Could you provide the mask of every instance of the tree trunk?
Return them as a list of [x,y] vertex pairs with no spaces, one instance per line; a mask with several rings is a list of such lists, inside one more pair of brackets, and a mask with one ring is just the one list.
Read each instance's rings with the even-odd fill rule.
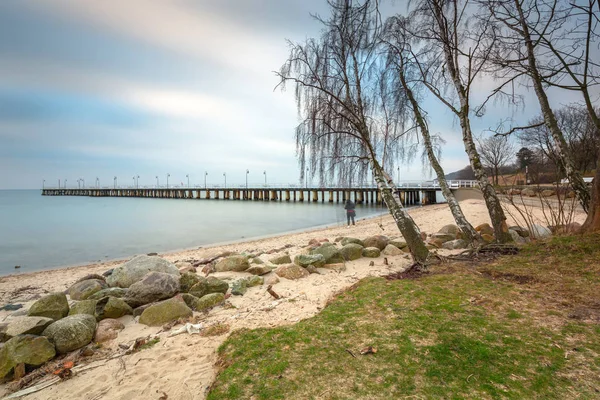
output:
[[433,150],[429,130],[424,118],[420,111],[418,103],[415,98],[404,77],[404,69],[401,67],[399,72],[402,85],[411,104],[414,116],[421,132],[428,157],[432,167],[436,174],[443,194],[447,201],[449,207],[457,225],[464,234],[469,244],[480,241],[479,235],[465,217],[459,204],[447,183],[443,169],[439,163]]
[[545,124],[550,131],[553,138],[556,144],[560,161],[573,188],[585,212],[588,212],[590,199],[590,194],[586,186],[581,174],[575,167],[565,139],[559,127],[555,116],[551,108],[546,94],[544,90],[541,77],[537,68],[533,42],[530,35],[529,28],[525,19],[521,5],[518,0],[514,0],[515,5],[519,14],[519,21],[521,25],[523,38],[526,45],[529,68],[529,74],[532,80],[535,92],[540,105]]
[[403,237],[406,241],[412,255],[415,263],[425,265],[429,254],[429,252],[425,245],[418,228],[411,217],[404,211],[399,195],[395,191],[391,179],[387,180],[381,167],[377,161],[373,159],[371,159],[373,174],[383,198]]
[[591,205],[586,219],[582,227],[582,231],[587,233],[596,232],[600,231],[600,158],[599,158],[596,165],[596,171],[594,179],[592,184],[592,188]]

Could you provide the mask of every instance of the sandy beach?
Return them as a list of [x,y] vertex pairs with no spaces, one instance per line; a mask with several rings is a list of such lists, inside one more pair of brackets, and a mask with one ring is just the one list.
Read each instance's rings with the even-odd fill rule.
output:
[[[230,333],[208,337],[187,333],[170,337],[170,331],[161,332],[161,327],[148,327],[134,321],[132,316],[119,318],[126,326],[116,339],[104,345],[97,357],[92,357],[99,366],[77,373],[69,379],[22,398],[29,399],[203,399],[216,374],[217,349]],[[374,259],[363,258],[346,263],[347,269],[341,272],[319,269],[320,273],[297,280],[282,279],[272,288],[283,298],[276,300],[266,292],[266,285],[250,288],[244,296],[229,296],[225,305],[214,308],[207,314],[195,313],[195,317],[205,328],[217,324],[227,324],[230,328],[229,332],[243,328],[270,327],[293,323],[315,315],[324,307],[332,296],[368,276],[380,276],[401,270],[411,263],[406,255],[387,257],[388,265],[384,265],[384,256]],[[260,254],[263,261],[288,251],[292,257],[301,252],[311,239],[327,239],[332,242],[339,236],[348,236],[362,239],[374,235],[385,235],[391,238],[401,237],[392,217],[386,216],[357,221],[357,226],[323,228],[304,232],[199,249],[160,254],[164,258],[172,262],[211,257],[226,251]],[[41,295],[67,289],[78,279],[88,274],[101,273],[122,262],[115,261],[105,263],[0,277],[0,304],[21,303],[27,308]],[[423,232],[432,233],[445,225],[455,223],[445,203],[410,210],[410,214]],[[119,353],[119,344],[129,344],[137,338],[157,335],[161,340],[149,349],[109,360],[108,356]],[[484,201],[475,199],[466,199],[460,202],[468,219],[475,226],[489,221]],[[213,275],[231,281],[249,274],[241,272],[221,272]],[[585,219],[585,214],[577,212],[573,219],[581,224]],[[12,312],[0,311],[0,322],[6,319]],[[544,220],[541,210],[535,210],[536,216],[542,224]],[[7,388],[4,384],[0,389],[0,396],[8,395]],[[507,214],[509,226],[517,223]],[[368,266],[373,259],[375,266]]]

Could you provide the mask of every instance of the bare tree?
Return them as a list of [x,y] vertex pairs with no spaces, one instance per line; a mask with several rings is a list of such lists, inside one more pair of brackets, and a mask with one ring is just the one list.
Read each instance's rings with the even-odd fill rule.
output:
[[493,18],[494,26],[493,33],[496,43],[493,55],[489,58],[496,66],[496,71],[500,73],[504,79],[502,86],[519,78],[526,76],[533,88],[541,108],[544,123],[550,132],[555,143],[560,163],[576,193],[583,208],[587,213],[590,200],[590,195],[581,175],[575,167],[565,139],[550,104],[544,86],[545,82],[557,74],[556,70],[548,72],[545,56],[540,53],[540,44],[544,37],[554,39],[564,23],[569,12],[569,8],[566,3],[558,0],[483,0],[479,2],[486,7],[487,12],[480,17],[489,22],[489,16]]
[[452,213],[456,223],[464,234],[469,244],[480,242],[480,236],[466,218],[459,204],[446,181],[445,174],[438,160],[440,156],[436,154],[426,118],[415,93],[421,85],[420,74],[413,60],[417,57],[413,52],[410,44],[408,31],[404,26],[409,23],[407,19],[400,17],[391,17],[386,23],[386,41],[388,56],[388,69],[391,73],[390,81],[402,94],[395,97],[403,99],[400,108],[405,109],[404,99],[408,99],[409,106],[413,114],[413,120],[421,134],[427,159],[431,167],[435,171],[440,187]]
[[[473,138],[470,119],[472,111],[471,104],[471,90],[483,68],[493,44],[488,34],[489,26],[485,21],[469,27],[467,19],[470,1],[419,0],[409,18],[414,20],[419,29],[413,30],[412,35],[424,42],[425,50],[421,53],[426,56],[423,61],[417,60],[420,68],[422,82],[429,90],[436,97],[457,116],[461,127],[464,146],[485,201],[495,233],[496,240],[501,243],[512,241],[507,229],[504,211],[492,184],[488,180]],[[447,89],[452,93],[447,95]]]
[[499,175],[500,169],[508,164],[513,158],[515,151],[515,147],[512,142],[509,141],[507,137],[499,136],[491,136],[486,138],[482,137],[476,139],[479,148],[479,152],[483,161],[484,166],[488,168],[491,172],[495,186],[499,184]]
[[328,0],[331,15],[327,20],[317,17],[325,29],[318,39],[310,38],[303,44],[290,43],[290,56],[277,74],[283,88],[290,83],[294,86],[298,110],[302,119],[296,130],[296,142],[302,172],[307,161],[321,177],[343,177],[355,166],[361,171],[370,168],[391,214],[394,218],[412,253],[415,263],[422,266],[426,263],[429,253],[413,220],[404,210],[392,179],[384,170],[394,164],[390,155],[399,142],[398,138],[403,132],[402,115],[387,115],[387,122],[383,124],[374,121],[383,121],[381,101],[387,97],[381,94],[381,74],[384,66],[376,52],[382,27],[377,1]]

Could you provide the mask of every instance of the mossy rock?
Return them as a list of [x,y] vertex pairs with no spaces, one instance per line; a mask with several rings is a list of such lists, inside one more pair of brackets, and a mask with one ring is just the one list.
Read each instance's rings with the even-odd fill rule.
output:
[[207,289],[207,293],[205,294],[219,293],[226,294],[229,288],[229,284],[223,280],[211,276],[207,278],[206,277]]
[[99,300],[102,298],[107,297],[126,298],[129,290],[125,288],[115,287],[110,287],[112,288],[107,288],[99,291],[95,293],[87,298],[89,300]]
[[139,323],[151,326],[161,326],[171,321],[192,316],[193,312],[182,299],[172,298],[153,305],[145,309],[140,316]]
[[348,244],[353,243],[361,245],[363,248],[364,246],[364,242],[361,240],[357,238],[347,237],[345,237],[341,239],[341,245],[344,246]]
[[45,337],[26,334],[17,336],[7,341],[0,349],[0,381],[10,374],[14,367],[20,364],[24,364],[30,367],[37,367],[45,363],[55,357],[56,353],[54,345]]
[[345,245],[340,249],[340,252],[346,261],[349,261],[358,259],[362,257],[362,251],[364,247],[362,245],[355,243],[349,243]]
[[362,256],[364,257],[371,258],[376,258],[380,256],[381,255],[381,251],[378,248],[374,247],[366,247],[368,248],[363,248],[362,252]]
[[400,249],[404,249],[408,246],[406,242],[405,241],[397,240],[391,240],[390,239],[389,244],[394,246]]
[[219,272],[233,271],[240,272],[244,271],[250,267],[247,256],[241,255],[234,255],[222,259],[216,263],[215,268],[216,271]]
[[68,290],[68,292],[72,300],[84,300],[88,298],[95,293],[108,287],[104,280],[92,279],[87,280],[79,281],[71,286]]
[[28,316],[41,316],[51,318],[56,321],[67,316],[69,312],[69,306],[66,295],[64,293],[56,292],[43,297],[38,300],[32,305],[28,311]]
[[232,284],[231,289],[231,294],[241,296],[245,294],[247,290],[247,283],[246,279],[238,279]]
[[188,293],[192,287],[202,281],[204,278],[197,275],[197,274],[189,272],[186,272],[181,275],[180,280],[180,292],[184,293]]
[[95,316],[95,312],[97,300],[93,300],[87,299],[89,300],[84,300],[77,302],[70,307],[69,315],[73,315],[84,314]]
[[381,235],[374,235],[376,236],[371,236],[365,239],[364,240],[364,247],[376,247],[380,249],[380,250],[384,250],[385,248],[389,243],[389,239],[387,236]]
[[133,309],[122,299],[111,297],[107,297],[97,301],[95,309],[95,316],[98,321],[108,318],[114,319],[119,318],[125,315],[129,315],[133,314]]
[[317,267],[322,267],[325,263],[325,257],[321,254],[311,254],[307,255],[301,254],[294,257],[294,264],[295,264],[301,267],[306,267],[310,265]]
[[79,314],[66,317],[53,323],[45,329],[42,335],[47,337],[54,343],[57,353],[64,354],[82,347],[91,342],[96,329],[96,320],[93,316],[85,314]]
[[247,287],[251,287],[263,285],[264,283],[264,278],[263,278],[259,276],[254,276],[246,278],[247,286]]
[[195,311],[200,312],[205,311],[221,303],[225,300],[225,296],[221,293],[213,293],[199,298],[198,298],[189,294],[183,294],[181,295],[188,307]]
[[284,264],[288,264],[292,262],[291,258],[289,254],[283,254],[285,255],[278,256],[273,258],[269,260],[272,264],[279,265]]
[[332,243],[324,243],[324,244],[310,252],[311,255],[319,254],[323,255],[324,259],[325,259],[325,263],[339,263],[345,261],[343,256],[337,247]]

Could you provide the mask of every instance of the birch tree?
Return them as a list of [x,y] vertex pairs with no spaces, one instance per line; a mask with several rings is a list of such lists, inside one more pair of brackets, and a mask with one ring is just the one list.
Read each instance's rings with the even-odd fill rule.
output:
[[302,172],[307,162],[314,166],[321,177],[332,178],[355,165],[360,170],[371,169],[383,199],[408,245],[416,264],[422,265],[426,263],[429,253],[413,220],[404,210],[393,180],[386,170],[393,167],[392,157],[382,155],[393,153],[403,132],[404,121],[400,117],[388,116],[386,129],[382,129],[381,100],[381,76],[384,65],[378,54],[378,46],[382,27],[377,0],[328,0],[331,16],[326,19],[317,17],[323,26],[321,37],[308,39],[304,44],[290,43],[290,55],[277,74],[283,89],[291,84],[294,88],[298,111],[302,119],[295,132],[297,150]]

